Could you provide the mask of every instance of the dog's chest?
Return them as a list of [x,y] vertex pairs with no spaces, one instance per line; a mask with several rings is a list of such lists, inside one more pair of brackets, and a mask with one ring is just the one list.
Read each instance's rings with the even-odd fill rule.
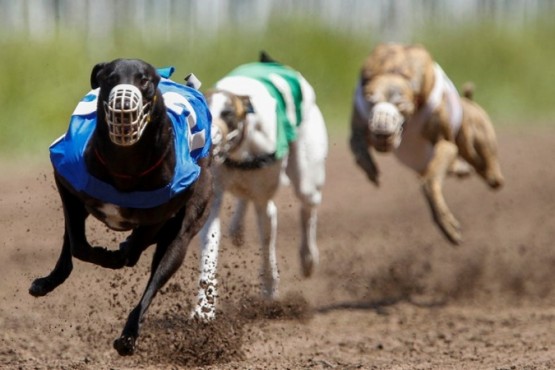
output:
[[138,222],[132,218],[128,216],[124,216],[122,208],[110,203],[103,203],[89,210],[95,217],[104,223],[110,228],[117,231],[124,231],[129,230],[137,226]]
[[223,188],[236,196],[257,201],[265,201],[274,195],[280,183],[280,177],[282,170],[282,160],[280,159],[268,166],[258,169],[248,170],[234,169],[230,169],[223,165],[216,167],[216,177],[217,181]]
[[395,151],[395,154],[398,159],[407,166],[419,173],[423,173],[427,167],[434,153],[433,145],[427,139],[422,136],[421,131],[422,130],[421,126],[414,124],[410,120],[403,131],[401,143]]

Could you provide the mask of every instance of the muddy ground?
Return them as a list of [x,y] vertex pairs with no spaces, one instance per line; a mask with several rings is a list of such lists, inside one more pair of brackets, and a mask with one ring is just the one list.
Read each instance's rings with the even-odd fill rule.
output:
[[[478,177],[446,180],[446,199],[464,228],[464,243],[457,248],[447,243],[433,223],[414,174],[389,157],[377,158],[382,171],[381,188],[373,187],[355,166],[346,144],[346,135],[337,134],[331,139],[327,183],[320,213],[318,236],[322,262],[313,278],[301,279],[297,249],[299,240],[298,209],[290,188],[283,188],[278,194],[279,223],[278,252],[281,276],[281,300],[271,306],[257,300],[260,259],[251,208],[249,212],[246,245],[238,249],[224,238],[220,272],[220,319],[208,326],[186,320],[195,295],[198,241],[193,241],[184,265],[155,300],[146,317],[136,355],[122,359],[112,348],[112,341],[118,336],[128,312],[137,301],[147,280],[152,251],[147,251],[135,268],[118,271],[106,270],[75,260],[72,276],[56,290],[44,298],[33,298],[26,292],[32,280],[49,272],[57,259],[61,244],[63,223],[60,205],[46,156],[40,163],[27,164],[16,161],[0,161],[0,367],[4,369],[384,369],[555,369],[555,130],[548,128],[505,128],[498,131],[502,167],[506,177],[506,188],[492,193]],[[88,228],[91,242],[115,248],[124,235],[107,231],[105,227],[93,221]],[[227,226],[230,212],[227,206],[223,225]]]

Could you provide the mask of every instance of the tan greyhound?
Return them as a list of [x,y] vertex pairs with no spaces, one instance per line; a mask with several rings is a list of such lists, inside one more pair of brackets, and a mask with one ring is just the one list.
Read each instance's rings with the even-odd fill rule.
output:
[[497,189],[503,185],[504,179],[498,162],[496,136],[489,117],[479,105],[472,101],[472,92],[470,88],[466,89],[464,97],[460,97],[453,84],[425,48],[419,45],[380,44],[371,53],[364,62],[354,97],[351,124],[350,146],[358,165],[362,168],[373,183],[379,186],[379,171],[373,158],[371,148],[379,152],[393,152],[400,161],[416,171],[422,178],[421,186],[431,209],[433,218],[446,237],[454,244],[459,244],[462,240],[460,225],[449,209],[442,193],[443,181],[447,174],[466,175],[471,171],[469,163],[491,188]]

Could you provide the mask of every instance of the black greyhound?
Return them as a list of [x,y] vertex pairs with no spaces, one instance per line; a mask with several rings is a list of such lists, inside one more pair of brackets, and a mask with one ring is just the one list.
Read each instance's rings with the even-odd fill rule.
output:
[[[136,264],[142,252],[150,245],[156,244],[149,281],[140,301],[129,315],[121,336],[114,341],[114,347],[120,355],[130,355],[134,352],[141,319],[158,290],[166,283],[182,264],[190,241],[203,225],[208,215],[212,194],[212,180],[210,172],[210,128],[211,118],[202,94],[195,89],[162,78],[154,67],[140,60],[117,59],[111,62],[98,64],[92,69],[91,82],[93,90],[79,104],[73,114],[68,133],[51,146],[51,157],[54,168],[55,180],[63,205],[65,229],[61,254],[53,270],[48,276],[36,279],[28,290],[32,296],[44,296],[63,283],[72,271],[72,257],[108,268],[117,269]],[[114,250],[89,245],[85,233],[85,221],[90,213],[111,228],[120,231],[132,230],[131,234]]]

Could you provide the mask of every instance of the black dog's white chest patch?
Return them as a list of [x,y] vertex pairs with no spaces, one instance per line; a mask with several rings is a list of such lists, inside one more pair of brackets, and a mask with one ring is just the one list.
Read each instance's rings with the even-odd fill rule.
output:
[[105,203],[95,208],[93,213],[98,219],[104,223],[110,228],[117,231],[124,231],[129,230],[135,226],[136,222],[123,216],[120,207],[110,203]]

